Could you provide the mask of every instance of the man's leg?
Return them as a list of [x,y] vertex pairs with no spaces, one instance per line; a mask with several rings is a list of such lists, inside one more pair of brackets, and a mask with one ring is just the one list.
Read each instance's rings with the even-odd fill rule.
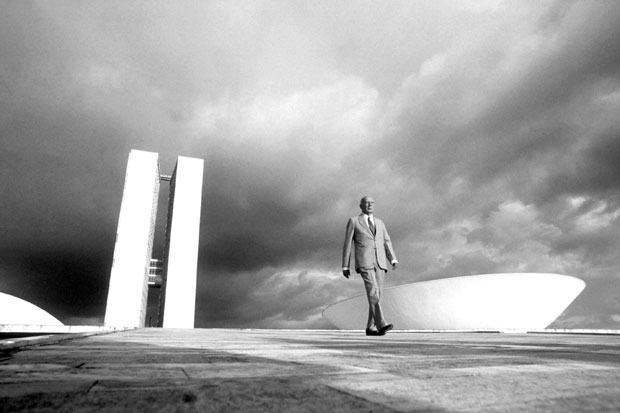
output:
[[[380,308],[380,304],[377,302],[377,307],[379,307],[378,312],[376,309],[375,312],[377,314],[381,314],[381,320],[376,322],[376,327],[377,325],[379,331],[379,335],[383,335],[389,331],[393,329],[393,324],[387,324],[383,318],[382,312]],[[378,288],[379,297],[379,303],[383,294],[383,289],[385,277],[387,271],[381,270],[379,267],[376,271],[376,276]]]
[[380,301],[383,295],[383,291],[385,276],[385,271],[379,268],[375,268],[375,276],[377,284],[378,298],[377,302],[375,306],[375,314],[380,317],[374,321],[378,329],[382,328],[387,324],[383,317],[382,310],[380,305]]
[[372,328],[374,324],[374,316],[369,304],[369,310],[368,314],[367,325],[366,330],[379,330],[376,328]]
[[364,282],[369,306],[369,316],[367,322],[367,329],[372,329],[373,325],[378,330],[386,324],[384,320],[379,302],[383,284],[383,277],[381,274],[378,278],[376,269],[363,269],[360,274]]

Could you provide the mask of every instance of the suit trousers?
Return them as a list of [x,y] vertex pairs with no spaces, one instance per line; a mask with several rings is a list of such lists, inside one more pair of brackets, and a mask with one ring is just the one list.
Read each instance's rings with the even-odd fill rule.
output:
[[369,312],[367,324],[367,329],[371,329],[373,326],[377,329],[384,327],[386,323],[383,317],[380,302],[383,290],[385,275],[385,271],[377,267],[373,268],[362,268],[359,270],[365,286],[369,307]]

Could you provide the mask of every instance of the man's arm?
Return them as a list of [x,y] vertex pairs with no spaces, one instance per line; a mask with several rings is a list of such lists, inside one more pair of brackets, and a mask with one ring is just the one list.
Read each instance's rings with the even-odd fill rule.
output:
[[351,251],[354,232],[354,222],[353,218],[350,218],[347,224],[346,229],[345,238],[343,247],[342,260],[342,268],[343,274],[347,279],[350,274],[350,267]]
[[387,258],[389,259],[391,264],[393,268],[396,268],[396,264],[398,264],[398,260],[397,259],[393,248],[392,243],[386,228],[385,224],[383,224],[384,246]]

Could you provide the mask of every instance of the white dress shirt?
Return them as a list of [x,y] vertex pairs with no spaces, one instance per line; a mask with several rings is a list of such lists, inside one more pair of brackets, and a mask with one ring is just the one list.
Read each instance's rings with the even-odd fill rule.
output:
[[364,214],[366,221],[367,224],[370,229],[370,224],[371,222],[376,229],[374,218],[372,215],[371,215]]

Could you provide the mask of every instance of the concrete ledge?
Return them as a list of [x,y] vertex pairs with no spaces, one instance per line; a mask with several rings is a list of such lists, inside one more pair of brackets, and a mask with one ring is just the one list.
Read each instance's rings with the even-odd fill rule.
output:
[[528,333],[556,334],[583,334],[606,335],[620,335],[620,330],[616,329],[544,329],[546,330],[534,331],[528,331]]
[[[402,330],[396,329],[392,332],[423,333],[486,333],[509,334],[574,334],[597,335],[620,335],[620,330],[614,329],[553,329],[531,330],[439,330]],[[362,330],[339,330],[342,331],[364,331]]]
[[13,328],[19,326],[13,325],[0,325],[0,332],[9,333],[42,333],[40,335],[0,340],[0,352],[14,350],[29,346],[50,344],[54,344],[63,341],[121,331],[131,330],[133,328],[116,328],[92,326],[61,326],[66,328],[62,329],[58,326],[46,326],[49,327],[54,327],[58,330],[64,331],[48,331],[51,329],[43,329],[37,330],[37,327],[47,327],[45,326],[20,326],[30,328]]
[[[553,329],[531,330],[468,330],[446,329],[425,330],[423,329],[394,329],[391,333],[396,333],[400,332],[405,333],[475,333],[517,334],[568,334],[613,335],[620,335],[620,330],[616,329]],[[355,333],[364,332],[363,329],[350,330],[342,329],[279,329],[276,331],[289,332],[346,332]],[[260,332],[261,330],[268,331],[274,331],[271,329],[238,329],[238,331],[249,331]],[[209,330],[231,330],[224,328],[215,328]]]
[[[0,333],[41,333],[41,335],[0,340],[0,351],[9,351],[29,346],[53,344],[63,341],[135,329],[126,327],[122,328],[97,326],[52,326],[30,325],[0,325]],[[546,329],[533,331],[461,330],[393,330],[392,333],[413,333],[430,334],[453,333],[508,334],[552,334],[585,335],[620,335],[620,330],[606,329]],[[281,333],[292,332],[303,333],[312,332],[337,333],[335,332],[358,333],[364,330],[318,330],[310,329],[304,330],[282,329]],[[235,331],[259,332],[263,331],[270,334],[275,330],[267,329],[239,329]],[[175,329],[155,329],[174,334]],[[208,329],[214,331],[225,331],[230,329]],[[178,329],[179,334],[185,330]]]
[[99,326],[89,325],[37,325],[15,324],[0,324],[0,333],[30,333],[53,334],[80,333],[84,332],[115,331],[127,330],[127,327],[118,328],[120,327]]

